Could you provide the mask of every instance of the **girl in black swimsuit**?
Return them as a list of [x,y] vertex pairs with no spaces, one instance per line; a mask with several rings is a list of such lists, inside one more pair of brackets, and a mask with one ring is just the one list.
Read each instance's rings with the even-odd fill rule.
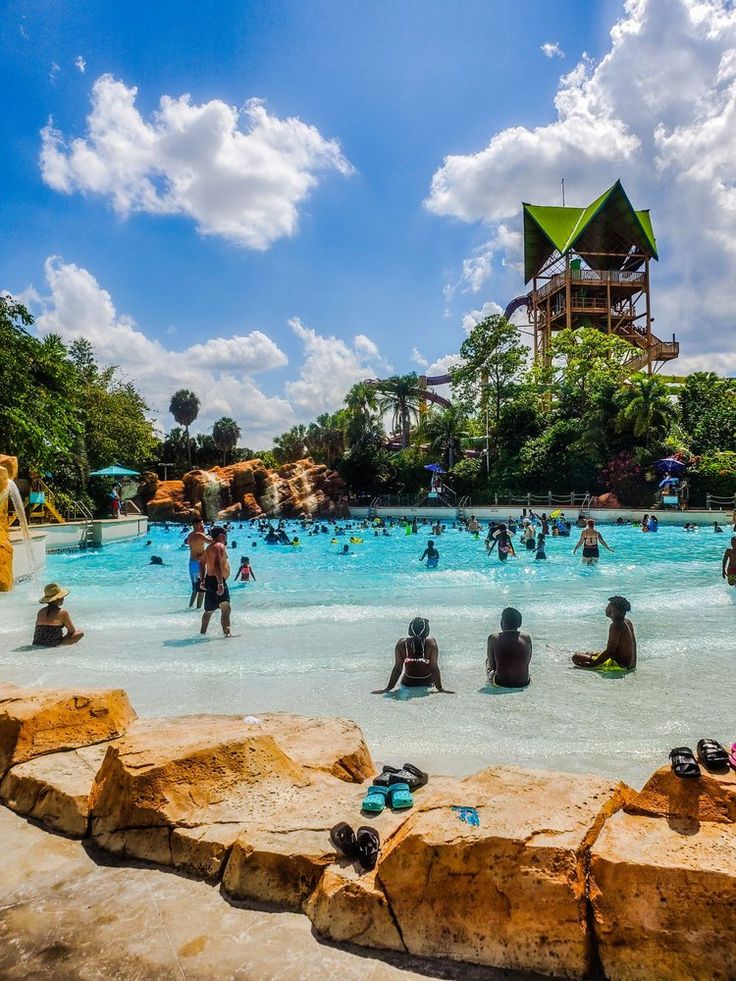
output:
[[69,613],[62,609],[62,604],[69,591],[61,588],[58,584],[53,583],[47,585],[44,590],[44,596],[38,601],[47,608],[38,612],[34,628],[33,645],[47,647],[53,647],[72,644],[78,642],[84,635],[82,631],[77,631],[72,622]]
[[586,565],[593,565],[597,563],[600,555],[599,548],[599,543],[603,545],[610,553],[614,551],[607,543],[601,534],[595,528],[595,522],[591,519],[587,519],[585,526],[582,531],[579,539],[572,553],[575,554],[580,546],[583,546],[582,562]]
[[429,621],[420,616],[412,620],[409,626],[408,635],[397,642],[394,653],[395,660],[386,689],[373,690],[373,694],[384,694],[392,690],[401,677],[401,685],[405,687],[428,687],[432,685],[440,692],[453,693],[443,688],[438,662],[439,649],[436,640],[429,636]]

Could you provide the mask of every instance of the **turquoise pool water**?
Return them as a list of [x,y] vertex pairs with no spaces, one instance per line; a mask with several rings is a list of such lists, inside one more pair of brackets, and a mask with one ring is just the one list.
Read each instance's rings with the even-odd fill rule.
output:
[[[451,528],[436,541],[441,554],[440,568],[429,572],[418,561],[429,535],[426,527],[410,538],[395,529],[389,539],[370,534],[344,558],[327,535],[311,538],[292,525],[304,542],[300,550],[266,546],[245,528],[233,530],[232,566],[242,554],[249,554],[258,582],[233,589],[233,639],[222,639],[216,614],[207,637],[200,638],[198,613],[188,610],[187,554],[178,528],[151,530],[152,548],[140,540],[96,550],[50,556],[40,584],[25,584],[0,598],[0,678],[22,684],[120,686],[128,690],[138,711],[146,715],[279,710],[356,719],[379,760],[413,759],[448,772],[467,773],[493,762],[604,773],[641,783],[674,745],[694,745],[703,735],[736,742],[734,594],[720,577],[720,558],[729,536],[667,527],[647,536],[632,528],[602,527],[616,554],[604,553],[598,568],[586,569],[571,554],[575,539],[548,539],[546,564],[519,549],[519,558],[503,565],[485,555],[484,543]],[[387,683],[395,642],[415,614],[427,615],[440,646],[443,681],[457,695],[373,696],[370,691]],[[534,642],[531,686],[522,692],[488,694],[484,687],[485,640],[505,605],[518,606]],[[608,631],[602,608],[614,592],[628,596],[639,641],[639,668],[623,678],[572,669],[570,651],[601,648]],[[87,637],[77,646],[49,651],[29,648],[37,598],[45,581],[58,581],[72,590],[67,607]],[[148,566],[151,553],[164,557],[163,567]]]

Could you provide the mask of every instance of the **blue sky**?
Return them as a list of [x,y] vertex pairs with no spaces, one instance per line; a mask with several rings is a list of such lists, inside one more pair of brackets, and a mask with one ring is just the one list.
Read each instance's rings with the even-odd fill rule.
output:
[[[444,365],[460,346],[471,311],[491,310],[524,288],[518,268],[521,199],[556,204],[561,176],[567,176],[568,203],[585,203],[620,176],[638,207],[651,207],[663,257],[657,273],[671,298],[660,306],[663,320],[703,310],[694,271],[681,269],[674,194],[692,181],[693,214],[714,221],[702,234],[702,256],[717,264],[724,283],[733,271],[716,223],[734,203],[716,196],[729,188],[728,134],[707,145],[699,102],[730,114],[733,80],[722,67],[735,42],[731,4],[710,0],[706,24],[689,0],[606,2],[293,2],[194,4],[12,2],[4,6],[0,54],[5,152],[0,159],[3,214],[0,287],[24,295],[39,317],[39,330],[90,335],[102,359],[114,361],[142,385],[165,429],[168,391],[189,383],[203,396],[203,427],[223,411],[238,418],[250,446],[336,403],[338,389],[367,374],[418,369],[423,362]],[[725,325],[709,345],[723,370],[731,369]],[[641,89],[653,77],[669,91],[644,107]],[[206,159],[210,142],[221,138],[227,173]],[[708,288],[708,317],[726,318],[725,300]],[[722,160],[704,178],[693,164],[706,153]],[[175,105],[166,121],[156,116],[164,96]],[[46,162],[41,164],[42,134],[51,116]],[[96,136],[86,119],[97,100]],[[690,322],[661,325],[683,333]],[[252,132],[248,147],[234,135]],[[695,77],[684,83],[678,65]]]

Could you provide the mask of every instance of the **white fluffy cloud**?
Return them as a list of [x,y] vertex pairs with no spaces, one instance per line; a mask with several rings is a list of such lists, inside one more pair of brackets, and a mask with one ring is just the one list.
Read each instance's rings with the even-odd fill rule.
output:
[[74,62],[75,66],[79,71],[80,73],[84,74],[86,70],[86,62],[82,55],[78,55]]
[[[471,155],[448,155],[433,177],[426,205],[434,213],[490,225],[497,232],[502,224],[518,229],[521,200],[553,204],[559,202],[561,177],[565,178],[568,204],[585,205],[620,176],[636,208],[650,208],[662,261],[653,270],[653,304],[657,333],[665,338],[676,331],[683,353],[675,368],[682,371],[703,364],[702,354],[711,354],[721,370],[736,371],[736,353],[732,353],[732,284],[736,277],[736,172],[736,7],[728,0],[626,0],[623,15],[612,28],[610,49],[598,63],[584,55],[578,65],[560,79],[552,121],[533,128],[514,126],[495,133],[485,148]],[[515,288],[509,276],[504,276],[507,290]]]
[[285,398],[264,396],[251,375],[285,366],[287,358],[274,342],[260,331],[228,338],[216,337],[179,351],[168,349],[160,341],[151,339],[126,315],[118,313],[110,295],[87,269],[51,256],[44,264],[48,293],[45,297],[31,287],[22,297],[39,310],[35,325],[40,334],[58,333],[67,343],[81,336],[90,339],[101,362],[117,364],[125,377],[134,382],[151,406],[163,430],[174,424],[168,414],[169,397],[179,388],[191,388],[199,394],[202,404],[197,426],[205,428],[221,415],[233,416],[243,428],[244,440],[251,446],[261,444],[295,421],[293,408]]
[[175,98],[164,95],[150,121],[145,120],[135,105],[137,89],[104,74],[94,82],[86,137],[67,140],[51,121],[42,131],[41,170],[45,183],[64,194],[78,191],[106,196],[122,217],[140,211],[160,215],[182,214],[193,219],[202,234],[220,236],[247,248],[265,250],[278,238],[295,234],[300,208],[317,184],[321,173],[333,170],[347,176],[354,169],[342,154],[338,141],[324,138],[317,129],[296,118],[281,119],[269,114],[262,102],[251,99],[241,111],[217,99],[195,105],[188,94]]
[[563,58],[565,57],[565,53],[560,46],[558,42],[551,42],[550,41],[543,43],[540,47],[540,49],[545,56],[550,59],[556,57]]
[[150,405],[163,431],[174,424],[168,413],[169,398],[178,388],[190,388],[198,393],[202,406],[194,430],[209,428],[215,419],[225,414],[236,419],[243,430],[243,442],[252,447],[268,446],[273,437],[297,423],[313,419],[317,414],[339,408],[350,385],[359,380],[392,372],[373,341],[364,334],[357,334],[350,344],[335,337],[322,336],[295,317],[289,324],[302,343],[304,355],[296,377],[286,382],[282,395],[265,395],[253,376],[286,367],[287,355],[264,333],[257,330],[241,335],[214,337],[177,351],[148,336],[129,316],[118,312],[111,296],[88,270],[55,256],[45,262],[46,291],[30,287],[16,296],[35,312],[38,334],[58,333],[66,343],[83,336],[91,342],[100,361],[117,365],[125,378],[133,382]]
[[285,391],[296,410],[313,416],[326,411],[333,411],[341,406],[346,393],[353,384],[364,379],[389,374],[392,368],[382,360],[375,344],[364,335],[360,334],[353,338],[352,344],[333,336],[325,337],[303,324],[299,318],[292,318],[289,322],[292,329],[303,345],[305,355],[298,379],[286,382]]

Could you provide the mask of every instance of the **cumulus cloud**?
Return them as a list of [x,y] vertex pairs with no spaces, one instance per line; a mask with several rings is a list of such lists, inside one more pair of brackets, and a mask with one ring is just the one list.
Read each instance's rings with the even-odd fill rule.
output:
[[106,73],[93,84],[86,136],[68,140],[50,121],[42,131],[41,170],[44,181],[55,190],[69,194],[77,191],[105,196],[122,217],[138,211],[159,215],[185,215],[193,220],[202,234],[219,236],[247,248],[265,250],[276,240],[296,233],[300,208],[317,185],[322,174],[333,170],[345,176],[354,172],[336,140],[323,137],[318,130],[295,117],[282,119],[270,114],[261,101],[252,98],[241,111],[217,99],[197,105],[188,94],[175,98],[164,95],[150,120],[146,120],[135,106],[137,91]]
[[304,359],[298,378],[287,382],[285,386],[286,395],[297,410],[312,417],[326,411],[333,411],[342,406],[345,395],[353,384],[366,378],[380,376],[390,373],[391,367],[381,359],[376,345],[364,335],[358,334],[351,343],[334,336],[322,336],[295,317],[289,323],[295,335],[301,340],[304,351]]
[[561,58],[565,58],[565,53],[560,46],[558,42],[551,42],[550,41],[543,43],[540,47],[540,49],[545,56],[551,59],[555,57]]
[[48,293],[43,295],[32,287],[21,295],[37,311],[36,328],[40,334],[58,333],[67,344],[80,336],[89,339],[101,361],[118,365],[124,377],[135,384],[149,403],[163,431],[174,424],[168,413],[169,398],[179,387],[196,390],[202,402],[197,427],[205,428],[223,414],[233,417],[242,425],[245,442],[252,446],[263,443],[295,421],[293,408],[285,398],[265,396],[253,379],[254,374],[282,367],[288,362],[286,356],[271,339],[259,331],[232,337],[216,337],[182,350],[173,350],[146,335],[131,318],[118,312],[111,296],[88,270],[57,257],[49,257],[44,265]]
[[424,369],[428,368],[429,364],[428,360],[421,353],[416,346],[414,346],[410,356],[410,361],[420,367],[418,368]]
[[713,354],[713,365],[736,367],[730,350],[732,330],[731,288],[736,275],[736,185],[733,162],[736,158],[736,7],[725,0],[626,0],[623,16],[612,26],[610,48],[598,63],[585,56],[571,72],[561,77],[554,103],[553,121],[533,127],[513,126],[493,134],[486,148],[469,155],[448,155],[433,177],[426,207],[434,213],[488,225],[496,232],[502,224],[518,229],[521,200],[553,204],[559,202],[559,178],[565,177],[568,204],[585,205],[620,177],[636,208],[650,208],[662,260],[653,269],[653,307],[656,318],[655,332],[666,338],[675,332],[682,343],[682,359],[675,364],[676,370],[698,363],[701,353]]

